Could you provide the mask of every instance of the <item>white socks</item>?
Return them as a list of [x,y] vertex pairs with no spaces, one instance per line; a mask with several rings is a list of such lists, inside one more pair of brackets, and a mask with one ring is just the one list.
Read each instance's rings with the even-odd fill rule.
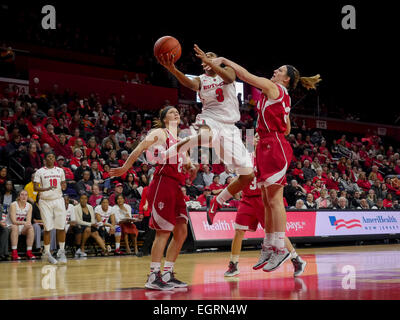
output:
[[115,243],[115,248],[116,250],[120,248],[120,243]]
[[50,244],[48,245],[44,245],[44,249],[45,253],[51,254],[50,253]]
[[285,232],[275,232],[274,235],[275,235],[274,239],[275,243],[275,247],[279,250],[283,250],[285,247]]
[[59,242],[59,249],[61,250],[65,250],[65,242]]
[[151,262],[150,267],[150,272],[159,272],[161,267],[161,263],[159,262]]
[[164,273],[171,271],[171,272],[173,271],[174,263],[174,262],[165,261],[164,265],[163,272]]
[[263,241],[263,243],[264,247],[273,247],[274,245],[274,233],[265,233],[265,237]]
[[227,189],[226,187],[217,197],[216,199],[219,204],[221,205],[233,197]]
[[237,263],[239,259],[239,256],[241,255],[233,255],[231,254],[230,262],[231,260],[233,263]]

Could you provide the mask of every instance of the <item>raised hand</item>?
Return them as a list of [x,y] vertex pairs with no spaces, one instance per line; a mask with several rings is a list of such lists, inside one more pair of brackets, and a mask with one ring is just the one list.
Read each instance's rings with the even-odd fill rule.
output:
[[168,70],[171,72],[175,69],[174,60],[174,55],[164,54],[166,55],[160,55],[158,58],[159,63],[163,66]]

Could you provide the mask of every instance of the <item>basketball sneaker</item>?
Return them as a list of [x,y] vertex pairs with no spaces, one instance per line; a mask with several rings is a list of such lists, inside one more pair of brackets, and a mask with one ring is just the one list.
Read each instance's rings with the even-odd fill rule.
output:
[[31,250],[27,250],[26,255],[28,260],[32,260],[36,259],[36,258],[35,254],[34,256]]
[[65,250],[59,249],[57,253],[58,262],[63,264],[67,263],[67,259],[65,254]]
[[268,272],[274,271],[275,270],[280,266],[287,260],[290,258],[290,252],[285,248],[281,250],[275,250],[272,254],[266,265],[263,267],[263,271]]
[[181,281],[175,278],[175,273],[171,271],[168,271],[162,274],[162,279],[165,283],[173,285],[174,288],[184,288],[188,286],[187,283]]
[[56,264],[59,262],[51,255],[53,254],[45,252],[42,256],[42,260],[46,260],[51,264]]
[[229,263],[228,269],[224,274],[225,277],[232,277],[238,275],[240,272],[238,268],[238,262],[234,263],[231,260]]
[[122,255],[122,251],[121,253],[120,248],[116,249],[115,248],[114,255]]
[[12,261],[16,261],[21,260],[21,258],[18,254],[17,250],[15,249],[13,249],[12,252],[11,257]]
[[211,205],[207,207],[207,220],[209,225],[212,225],[216,214],[219,209],[222,208],[222,204],[221,206],[217,201],[217,197],[216,196],[211,200],[210,204]]
[[271,256],[274,251],[273,247],[269,246],[264,246],[262,243],[262,247],[260,256],[258,262],[253,266],[253,270],[257,270],[260,269],[266,265]]
[[300,276],[304,271],[305,267],[307,263],[307,262],[303,260],[300,256],[295,257],[297,258],[292,258],[291,260],[294,267],[294,276]]
[[169,290],[173,290],[174,286],[173,284],[167,283],[163,281],[162,276],[160,271],[156,271],[158,272],[152,272],[148,277],[148,279],[145,285],[146,288],[150,289],[167,291]]
[[87,257],[87,255],[84,251],[83,253],[80,248],[76,251],[75,256],[75,258],[86,257]]

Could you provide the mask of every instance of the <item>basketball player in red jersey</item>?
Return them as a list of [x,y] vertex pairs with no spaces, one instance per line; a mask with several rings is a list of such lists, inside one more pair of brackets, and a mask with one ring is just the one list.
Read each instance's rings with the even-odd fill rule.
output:
[[[243,195],[236,214],[235,223],[235,235],[231,247],[231,255],[228,270],[224,273],[225,277],[230,277],[240,274],[238,264],[243,238],[246,231],[255,232],[257,229],[258,223],[260,223],[266,234],[270,232],[272,225],[271,221],[265,221],[265,208],[262,196],[261,189],[257,187],[257,177],[255,177],[252,182],[242,191]],[[304,271],[306,264],[297,254],[290,241],[286,236],[285,238],[285,246],[291,254],[291,260],[293,264],[295,277],[301,275]],[[253,266],[254,271],[260,269],[266,264],[267,259],[263,258]],[[272,252],[272,246],[264,240],[262,246],[262,252]],[[254,141],[254,146],[256,147],[259,139],[258,134],[256,134]],[[255,161],[255,151],[253,154],[253,164]],[[257,173],[257,169],[255,166],[255,170]]]
[[293,151],[285,136],[285,132],[290,131],[290,123],[289,116],[291,101],[288,91],[296,88],[299,81],[307,89],[316,89],[316,84],[321,81],[320,76],[308,77],[300,77],[299,71],[291,65],[284,65],[275,70],[271,79],[255,76],[239,65],[223,57],[212,59],[211,64],[219,65],[223,64],[234,69],[239,78],[253,86],[262,90],[262,97],[257,107],[258,113],[257,131],[260,137],[260,141],[257,146],[257,177],[258,185],[262,190],[264,204],[266,208],[266,221],[272,221],[273,233],[266,234],[266,244],[274,240],[273,251],[269,252],[262,251],[260,259],[268,262],[264,265],[263,270],[268,272],[276,269],[290,258],[290,253],[285,247],[286,213],[283,201],[283,187],[286,183],[286,172],[289,166]]
[[[150,274],[145,285],[146,288],[158,290],[170,290],[174,288],[185,288],[187,284],[175,278],[173,270],[174,264],[178,256],[187,235],[187,223],[188,219],[186,205],[181,188],[185,183],[188,170],[193,181],[196,174],[196,170],[184,155],[178,153],[178,159],[173,161],[163,161],[157,167],[152,181],[149,186],[147,197],[148,203],[151,210],[151,215],[149,226],[156,231],[156,236],[152,246],[151,257]],[[180,122],[180,116],[178,110],[172,106],[168,106],[160,111],[160,117],[156,124],[158,128],[150,132],[147,136],[132,152],[123,166],[119,168],[111,169],[110,175],[115,177],[123,175],[127,171],[143,152],[151,148],[159,147],[165,150],[178,142],[178,125]],[[163,253],[171,232],[173,233],[173,238],[168,247],[162,275],[160,270]]]
[[218,196],[213,198],[207,211],[207,219],[210,226],[219,208],[235,194],[239,192],[253,180],[254,172],[250,154],[242,142],[240,131],[234,124],[240,120],[239,102],[237,98],[235,84],[236,74],[233,68],[227,67],[222,67],[210,63],[211,59],[216,57],[216,54],[211,52],[205,53],[195,44],[194,48],[197,57],[201,59],[205,73],[193,79],[187,77],[177,69],[173,62],[173,56],[160,56],[160,63],[177,78],[181,84],[199,93],[203,106],[201,114],[197,115],[194,127],[198,132],[184,139],[164,154],[166,158],[175,157],[177,152],[185,153],[193,147],[202,146],[213,147],[220,159],[232,170],[236,171],[239,177],[230,183]]

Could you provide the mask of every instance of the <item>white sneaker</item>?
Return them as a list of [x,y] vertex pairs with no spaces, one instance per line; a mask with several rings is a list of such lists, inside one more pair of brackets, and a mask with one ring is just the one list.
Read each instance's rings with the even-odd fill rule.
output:
[[253,266],[253,269],[256,270],[260,269],[266,265],[272,254],[274,252],[273,247],[267,246],[269,247],[267,247],[262,244],[262,247],[259,259],[257,263]]
[[173,285],[174,288],[184,288],[188,286],[187,283],[181,281],[175,278],[175,273],[170,271],[163,273],[162,275],[162,279],[165,283]]
[[42,256],[42,260],[47,260],[47,262],[49,262],[51,264],[56,264],[59,262],[50,254],[52,253],[44,253]]
[[162,276],[160,271],[156,272],[152,272],[149,276],[146,284],[145,285],[146,288],[151,289],[165,291],[173,290],[174,289],[174,285],[167,283],[163,281]]
[[296,277],[301,275],[304,271],[305,267],[307,263],[307,262],[303,260],[300,256],[295,257],[297,258],[292,258],[291,260],[294,267],[294,276]]
[[274,271],[275,270],[280,266],[287,260],[290,258],[290,252],[285,248],[282,250],[278,250],[274,251],[267,263],[263,268],[263,271],[268,272]]
[[75,258],[86,257],[87,257],[87,255],[84,251],[83,253],[80,248],[76,251],[75,256]]
[[57,253],[58,262],[61,263],[65,264],[67,263],[67,259],[65,254],[65,250],[61,249],[59,249]]

